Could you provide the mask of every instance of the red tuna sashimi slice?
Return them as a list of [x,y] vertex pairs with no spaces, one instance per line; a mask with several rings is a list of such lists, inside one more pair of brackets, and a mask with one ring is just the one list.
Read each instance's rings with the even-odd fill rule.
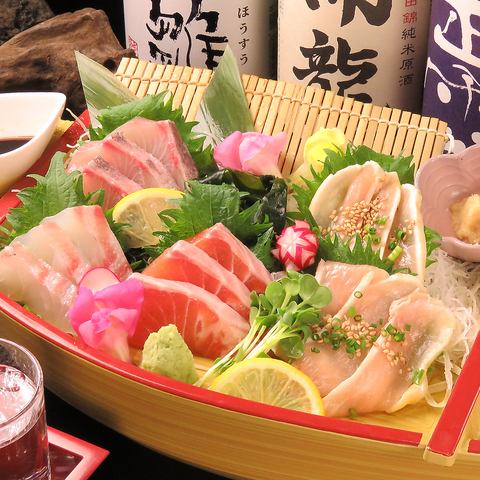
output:
[[97,157],[82,168],[83,176],[83,188],[85,194],[96,192],[101,189],[105,191],[104,204],[104,208],[108,209],[114,206],[120,199],[129,194],[142,189],[140,185],[121,174],[118,170],[108,163],[101,157]]
[[144,302],[139,322],[135,334],[129,341],[133,347],[142,348],[149,334],[157,331],[163,326],[170,324],[175,324],[186,343],[194,355],[212,359],[223,356],[242,340],[248,331],[248,323],[235,311],[213,294],[193,284],[169,280],[159,279],[137,273],[129,277],[142,281],[144,285]]
[[54,216],[46,218],[42,223],[55,223],[62,231],[65,236],[77,247],[85,261],[87,263],[93,267],[105,267],[112,271],[119,279],[124,280],[131,274],[131,269],[121,247],[109,226],[104,214],[99,206],[80,206],[66,209]]
[[136,145],[126,140],[119,134],[104,140],[102,152],[104,159],[126,177],[136,182],[144,188],[155,187],[160,187],[177,189],[178,186],[169,170],[168,170],[152,155],[143,150]]
[[66,278],[54,270],[44,261],[33,256],[31,252],[20,243],[13,243],[0,252],[0,291],[15,301],[25,304],[34,312],[45,320],[50,322],[65,331],[74,333],[66,316],[68,310],[76,295],[76,287]]
[[195,164],[182,139],[174,122],[170,121],[153,121],[140,117],[136,117],[115,130],[111,135],[120,134],[127,140],[135,144],[158,159],[158,161],[171,171],[177,184],[183,188],[184,182],[197,177],[198,173]]
[[20,243],[27,248],[33,256],[46,262],[56,271],[68,279],[77,286],[83,277],[92,267],[92,266],[79,249],[63,232],[61,228],[55,223],[51,221],[44,221],[38,226],[32,229],[27,233],[16,238],[11,244]]
[[237,276],[246,286],[251,291],[264,292],[267,284],[271,282],[271,277],[268,271],[260,260],[239,240],[222,224],[219,223],[192,238],[190,242],[201,249],[225,268]]
[[88,141],[81,145],[78,149],[74,151],[71,157],[67,167],[67,171],[71,172],[75,170],[81,171],[88,163],[96,158],[102,154],[103,142],[101,141]]
[[180,281],[194,284],[212,293],[231,307],[243,317],[248,319],[250,307],[250,292],[246,287],[234,274],[227,270],[202,250],[194,245],[184,241],[178,241],[175,245],[166,250],[145,269],[143,273],[157,278]]

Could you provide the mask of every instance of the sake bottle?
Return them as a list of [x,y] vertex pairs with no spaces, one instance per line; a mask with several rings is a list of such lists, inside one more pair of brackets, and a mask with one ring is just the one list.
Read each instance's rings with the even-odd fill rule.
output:
[[272,77],[272,31],[271,16],[277,0],[129,0],[124,0],[126,44],[136,52],[138,58],[164,64],[180,65],[214,69],[228,43],[236,56],[240,69],[244,73],[254,74],[264,77]]
[[387,105],[417,112],[421,109],[430,15],[430,0],[279,0],[278,55],[278,75],[281,80],[303,83],[334,91],[341,95],[365,102],[372,102],[382,106]]

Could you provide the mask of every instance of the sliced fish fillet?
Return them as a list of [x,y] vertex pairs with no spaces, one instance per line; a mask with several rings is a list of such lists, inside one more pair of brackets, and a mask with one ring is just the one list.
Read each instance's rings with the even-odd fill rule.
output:
[[194,284],[212,293],[246,319],[249,319],[250,303],[250,293],[246,286],[232,273],[226,269],[201,249],[190,243],[181,240],[166,250],[145,269],[142,274],[162,279],[174,280]]
[[144,285],[144,302],[140,319],[134,336],[129,340],[131,345],[137,348],[142,348],[149,334],[157,331],[163,326],[170,324],[176,325],[184,340],[194,355],[206,358],[215,359],[226,354],[240,341],[244,338],[249,328],[248,323],[239,314],[213,294],[195,285],[183,282],[153,278],[149,276],[135,273],[131,277],[142,281]]
[[192,238],[190,242],[202,250],[228,270],[238,277],[246,286],[251,291],[264,292],[267,285],[271,282],[271,278],[270,274],[261,261],[239,240],[222,224],[219,223]]

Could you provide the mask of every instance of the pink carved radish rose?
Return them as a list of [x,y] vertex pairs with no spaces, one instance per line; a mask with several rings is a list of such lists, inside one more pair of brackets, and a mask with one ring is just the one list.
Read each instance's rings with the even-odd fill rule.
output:
[[316,236],[309,226],[307,222],[303,221],[296,221],[294,225],[285,228],[277,238],[276,249],[271,253],[283,263],[287,270],[303,270],[311,266],[314,262],[318,246],[318,240]]

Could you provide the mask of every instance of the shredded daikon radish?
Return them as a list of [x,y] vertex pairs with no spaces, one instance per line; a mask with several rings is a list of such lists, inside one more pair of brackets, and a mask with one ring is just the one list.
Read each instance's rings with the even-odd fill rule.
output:
[[[430,386],[426,395],[426,399],[429,404],[436,407],[444,407],[453,387],[454,377],[459,375],[480,329],[480,264],[459,261],[449,256],[443,250],[439,249],[431,255],[436,262],[427,269],[426,283],[429,294],[433,297],[441,300],[457,319],[459,327],[452,347],[437,359],[437,363],[443,366],[445,377],[445,381]],[[438,402],[433,399],[432,394],[441,392],[440,386],[445,390],[444,400]]]

